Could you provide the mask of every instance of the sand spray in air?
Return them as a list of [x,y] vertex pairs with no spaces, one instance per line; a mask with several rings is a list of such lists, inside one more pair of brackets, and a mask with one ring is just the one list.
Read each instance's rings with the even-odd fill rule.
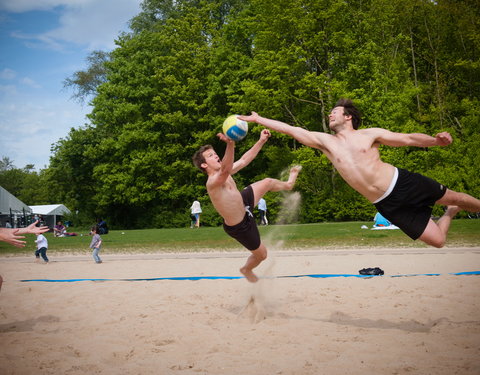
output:
[[272,315],[276,308],[275,304],[278,299],[276,298],[274,284],[275,280],[274,276],[275,256],[275,252],[283,249],[284,241],[281,236],[285,229],[283,225],[297,222],[301,200],[301,194],[298,192],[282,192],[283,196],[280,210],[275,225],[268,235],[261,239],[266,246],[268,251],[268,258],[254,271],[260,279],[257,283],[251,284],[247,296],[247,303],[239,315],[247,316],[252,323],[257,323],[266,318],[267,316]]

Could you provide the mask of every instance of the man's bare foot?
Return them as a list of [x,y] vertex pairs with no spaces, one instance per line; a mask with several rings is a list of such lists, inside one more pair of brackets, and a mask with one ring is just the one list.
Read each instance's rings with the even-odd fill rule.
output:
[[300,165],[294,165],[290,170],[290,172],[289,177],[287,182],[288,182],[290,190],[294,188],[293,187],[300,172],[302,168],[302,166]]
[[245,277],[248,281],[254,283],[258,281],[258,277],[250,270],[247,269],[243,267],[240,270],[240,271]]
[[300,165],[294,165],[290,170],[289,182],[290,181],[291,181],[295,182],[298,176],[298,175],[302,169],[302,166]]

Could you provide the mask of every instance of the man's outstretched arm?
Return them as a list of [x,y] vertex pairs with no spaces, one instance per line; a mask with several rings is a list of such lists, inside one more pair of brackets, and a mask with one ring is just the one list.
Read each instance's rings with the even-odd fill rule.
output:
[[301,143],[307,146],[320,149],[324,148],[324,137],[330,136],[324,133],[314,132],[302,128],[289,125],[280,121],[275,120],[262,117],[255,112],[252,112],[252,114],[248,116],[239,116],[239,119],[250,122],[255,122],[277,132],[288,135],[292,137]]
[[452,136],[447,132],[438,133],[435,137],[421,133],[398,133],[389,131],[385,129],[375,128],[368,129],[375,134],[376,140],[380,143],[388,146],[397,147],[405,146],[422,147],[446,146],[452,143]]
[[260,138],[248,151],[243,154],[241,158],[234,163],[231,174],[234,174],[252,162],[258,154],[261,149],[271,135],[269,131],[265,129],[261,133]]

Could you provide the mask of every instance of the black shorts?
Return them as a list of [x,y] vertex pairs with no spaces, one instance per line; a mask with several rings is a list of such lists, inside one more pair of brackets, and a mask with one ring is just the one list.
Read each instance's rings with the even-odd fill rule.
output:
[[261,243],[260,236],[255,219],[250,211],[254,208],[254,195],[252,187],[249,184],[241,193],[246,212],[242,221],[234,226],[229,226],[224,223],[223,225],[225,232],[244,246],[251,251],[258,249]]
[[422,175],[398,168],[398,179],[391,193],[375,205],[378,211],[393,224],[397,226],[410,237],[414,240],[418,239],[423,233],[431,217],[433,207],[436,201],[442,198],[446,192],[447,188],[436,181]]

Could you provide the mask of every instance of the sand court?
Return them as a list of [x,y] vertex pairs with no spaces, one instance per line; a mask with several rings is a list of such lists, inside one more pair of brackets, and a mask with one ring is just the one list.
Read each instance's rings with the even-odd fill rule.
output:
[[[269,260],[260,266],[258,275],[269,277],[251,285],[244,279],[187,281],[183,280],[123,281],[129,279],[194,276],[240,276],[238,269],[244,262],[248,252],[149,254],[102,254],[103,264],[94,264],[91,256],[49,256],[52,262],[47,265],[33,263],[33,257],[0,257],[0,271],[5,281],[0,294],[0,374],[284,374],[356,374],[374,371],[381,374],[480,374],[480,276],[456,276],[449,273],[480,271],[480,248],[429,249],[395,249],[272,251]],[[350,277],[314,278],[278,278],[278,276],[314,274],[356,274],[360,268],[377,266],[385,270],[385,276],[363,279]],[[114,279],[109,281],[42,282],[20,282],[26,279],[84,279]],[[390,276],[439,273],[440,276],[391,277]]]

